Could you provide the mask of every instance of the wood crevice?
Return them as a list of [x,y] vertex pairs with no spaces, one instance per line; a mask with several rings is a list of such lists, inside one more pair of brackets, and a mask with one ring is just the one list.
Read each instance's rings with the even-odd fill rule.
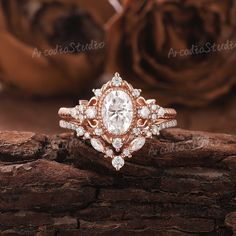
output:
[[[236,136],[192,131],[177,129],[169,129],[163,131],[160,139],[148,140],[144,147],[132,158],[127,161],[125,166],[118,172],[114,170],[110,160],[97,153],[87,142],[80,141],[72,133],[51,136],[22,132],[0,132],[0,235],[8,235],[10,231],[16,235],[83,235],[89,236],[98,235],[136,235],[140,236],[153,235],[220,235],[227,236],[235,232],[236,192]],[[184,145],[184,149],[178,150],[178,145]],[[196,149],[192,143],[202,145]],[[174,147],[166,150],[169,152],[160,152],[165,148]],[[208,142],[201,144],[201,137]]]

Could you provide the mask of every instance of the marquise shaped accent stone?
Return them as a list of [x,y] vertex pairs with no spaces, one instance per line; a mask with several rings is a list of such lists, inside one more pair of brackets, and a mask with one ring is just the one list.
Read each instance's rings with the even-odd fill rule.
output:
[[131,142],[130,147],[130,148],[132,151],[133,152],[137,151],[143,147],[145,143],[145,138],[143,137],[139,137],[135,139]]
[[90,140],[92,146],[93,146],[94,149],[100,152],[104,152],[105,149],[101,141],[97,139],[93,138]]

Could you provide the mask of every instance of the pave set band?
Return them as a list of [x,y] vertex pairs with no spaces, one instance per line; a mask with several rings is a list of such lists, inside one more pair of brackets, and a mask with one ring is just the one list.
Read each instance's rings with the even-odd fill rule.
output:
[[119,74],[115,73],[111,80],[104,84],[101,89],[93,89],[95,96],[89,100],[80,100],[77,106],[70,108],[60,108],[58,112],[59,115],[62,119],[59,124],[61,128],[71,129],[75,131],[77,136],[91,141],[90,142],[93,148],[98,151],[104,153],[104,156],[111,158],[112,164],[117,171],[125,164],[125,158],[131,158],[133,153],[139,150],[144,146],[146,138],[151,138],[154,136],[159,135],[160,130],[167,128],[173,127],[177,125],[176,116],[176,111],[171,108],[164,108],[158,105],[155,99],[150,99],[146,100],[140,96],[141,90],[139,89],[134,89],[131,84],[121,78]]

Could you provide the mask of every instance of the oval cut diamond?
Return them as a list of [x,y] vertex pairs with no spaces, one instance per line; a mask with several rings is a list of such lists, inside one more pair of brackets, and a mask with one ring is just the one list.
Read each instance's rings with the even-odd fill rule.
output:
[[114,90],[109,92],[105,97],[102,104],[102,111],[101,111],[103,123],[109,133],[120,135],[128,131],[132,122],[133,116],[133,106],[131,98],[125,91],[121,90],[117,89],[119,90]]

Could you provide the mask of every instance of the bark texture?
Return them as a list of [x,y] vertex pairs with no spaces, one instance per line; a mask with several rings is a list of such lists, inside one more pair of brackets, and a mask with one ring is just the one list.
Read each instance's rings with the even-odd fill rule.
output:
[[160,138],[147,141],[144,148],[131,159],[127,160],[125,166],[118,172],[114,171],[110,161],[92,149],[88,143],[79,140],[69,133],[56,136],[49,136],[32,133],[16,132],[0,132],[0,235],[7,235],[109,235],[133,235],[138,236],[159,235],[232,235],[236,228],[236,187],[236,136],[183,130],[179,129],[170,129],[162,131]]

